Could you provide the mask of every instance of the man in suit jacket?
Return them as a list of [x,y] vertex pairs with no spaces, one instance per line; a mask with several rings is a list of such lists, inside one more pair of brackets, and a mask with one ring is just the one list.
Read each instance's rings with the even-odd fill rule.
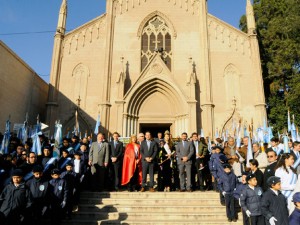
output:
[[156,142],[151,139],[151,133],[146,131],[145,136],[146,140],[142,141],[140,148],[140,150],[142,157],[142,187],[141,192],[144,192],[145,190],[146,183],[147,179],[147,174],[149,170],[150,182],[150,192],[154,192],[153,185],[154,187],[154,161],[156,157],[158,149],[158,146]]
[[178,163],[179,170],[180,184],[180,192],[185,191],[185,179],[184,172],[186,172],[187,179],[186,190],[190,192],[192,191],[191,186],[191,175],[192,157],[195,152],[195,150],[193,142],[188,142],[187,139],[187,133],[183,132],[181,136],[181,142],[179,142],[176,146],[176,151]]
[[269,163],[264,172],[264,176],[263,189],[265,191],[267,191],[269,187],[267,183],[268,178],[275,176],[275,168],[277,164],[277,153],[275,151],[271,150],[272,151],[267,152],[267,156],[268,162]]
[[105,179],[105,175],[106,167],[108,166],[109,158],[109,147],[108,143],[104,142],[103,143],[104,138],[104,134],[100,133],[97,136],[97,142],[93,142],[90,149],[89,158],[89,165],[91,166],[91,170],[93,181],[93,186],[92,188],[95,192],[96,190],[101,191],[104,189]]
[[[294,147],[291,151],[291,155],[293,155],[295,163],[299,158],[300,156],[300,142],[296,141],[294,143]],[[300,165],[299,165],[295,168],[293,169],[296,169],[298,175],[299,173],[300,175]]]
[[195,163],[197,178],[198,189],[199,189],[202,191],[204,191],[204,181],[207,180],[207,177],[209,173],[207,166],[207,162],[206,161],[208,152],[208,148],[205,142],[204,143],[204,139],[202,136],[199,141],[198,139],[198,135],[196,132],[192,134],[192,141],[195,147],[195,154],[194,154],[196,157]]
[[114,132],[113,135],[113,142],[112,140],[109,144],[110,148],[110,154],[111,164],[110,169],[111,173],[111,178],[114,182],[114,187],[117,192],[119,189],[119,184],[121,172],[121,168],[123,155],[123,143],[119,141],[119,134],[116,132]]

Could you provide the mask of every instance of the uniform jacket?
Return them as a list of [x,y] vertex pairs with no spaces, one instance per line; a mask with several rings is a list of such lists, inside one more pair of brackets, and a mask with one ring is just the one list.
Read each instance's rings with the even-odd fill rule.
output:
[[56,178],[58,179],[53,179],[49,181],[50,187],[51,198],[51,202],[56,204],[60,204],[64,201],[67,202],[68,192],[69,191],[65,180],[60,178]]
[[246,187],[247,189],[247,186],[249,185],[238,182],[236,186],[236,188],[233,193],[235,199],[239,200],[240,198],[240,196],[242,192]]
[[[185,145],[183,148],[183,144],[181,140],[176,146],[176,154],[178,158],[178,164],[183,164],[183,165],[187,164],[188,165],[192,164],[192,157],[194,156],[195,152],[195,148],[193,142],[191,142],[185,141]],[[184,157],[188,157],[188,161],[186,162],[182,162],[182,158]]]
[[42,203],[46,204],[49,202],[50,192],[49,183],[45,178],[37,179],[33,177],[34,178],[32,178],[26,182],[26,185],[30,191],[32,198],[32,200],[35,205],[38,204],[42,204]]
[[217,176],[217,165],[219,162],[219,158],[220,154],[219,153],[215,153],[211,155],[209,163],[209,168],[212,174],[216,179]]
[[263,192],[261,187],[254,187],[254,190],[247,185],[245,189],[241,191],[240,200],[241,206],[244,212],[245,212],[248,210],[250,211],[252,216],[258,216],[262,215],[261,208],[261,201]]
[[299,225],[300,223],[300,209],[296,208],[290,216],[289,219],[289,225]]
[[276,225],[289,225],[288,216],[287,201],[283,194],[279,191],[277,196],[271,189],[269,189],[263,194],[262,199],[262,213],[265,218],[266,225],[270,225],[269,220],[271,217],[275,217],[277,220]]
[[72,171],[67,171],[63,172],[60,176],[60,178],[61,178],[66,181],[67,188],[69,192],[69,193],[73,194],[73,190],[76,186],[78,182],[78,178],[76,173]]
[[223,192],[225,191],[227,195],[228,194],[232,194],[236,187],[237,182],[237,178],[233,172],[232,170],[231,172],[227,174],[227,173],[224,172],[224,173],[220,175],[219,179],[219,183],[220,191]]
[[1,195],[0,196],[0,210],[4,215],[6,217],[10,215],[16,215],[18,216],[23,213],[25,209],[29,208],[32,204],[32,200],[31,195],[29,190],[25,185],[25,183],[21,183],[17,188],[13,183],[9,183],[4,189]]

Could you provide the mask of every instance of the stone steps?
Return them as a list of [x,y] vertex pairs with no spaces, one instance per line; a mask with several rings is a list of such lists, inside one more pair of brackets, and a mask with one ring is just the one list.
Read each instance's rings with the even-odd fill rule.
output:
[[242,217],[237,223],[227,221],[226,212],[225,207],[220,205],[219,194],[213,191],[205,192],[194,192],[190,193],[184,192],[157,192],[153,193],[149,192],[130,192],[125,191],[121,192],[103,192],[99,193],[93,192],[82,192],[80,202],[77,212],[73,213],[72,220],[63,221],[63,225],[92,225],[109,224],[114,225],[118,224],[143,225],[193,225],[229,225],[231,224],[242,225]]
[[137,206],[131,205],[102,205],[100,204],[96,205],[84,204],[80,204],[79,207],[79,213],[80,211],[87,212],[148,212],[150,211],[154,213],[164,212],[165,213],[181,212],[183,213],[187,212],[188,213],[209,212],[221,213],[221,212],[225,213],[226,211],[225,207],[223,206],[180,206],[174,207],[174,205],[154,206],[145,206],[141,205]]
[[242,221],[234,222],[229,222],[226,220],[218,220],[216,219],[212,221],[211,220],[191,221],[159,221],[161,220],[153,221],[144,221],[128,220],[124,221],[116,220],[103,220],[99,221],[89,220],[79,220],[75,221],[73,220],[64,222],[65,225],[116,225],[243,225]]
[[222,219],[226,220],[226,216],[223,211],[223,213],[210,213],[206,212],[192,213],[179,213],[179,211],[175,213],[167,213],[155,212],[149,211],[151,212],[80,212],[76,213],[73,217],[74,219],[78,218],[83,219],[90,219],[101,220],[105,219],[114,220],[135,220],[144,221],[142,220],[150,221],[154,221],[158,220],[163,221],[178,220],[187,221],[210,220],[217,219],[221,220]]

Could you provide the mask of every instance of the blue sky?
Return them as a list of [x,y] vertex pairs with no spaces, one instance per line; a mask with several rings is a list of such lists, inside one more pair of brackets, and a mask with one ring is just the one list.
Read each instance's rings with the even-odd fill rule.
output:
[[[14,51],[46,81],[48,82],[50,70],[53,44],[53,38],[57,23],[59,8],[62,0],[0,0],[0,39]],[[71,30],[104,13],[105,11],[105,0],[68,0],[68,7],[67,30]],[[209,13],[236,27],[238,27],[240,17],[245,13],[246,0],[208,0],[208,9]],[[5,34],[29,32],[38,32],[40,31],[53,31],[51,32],[35,34],[3,35]]]

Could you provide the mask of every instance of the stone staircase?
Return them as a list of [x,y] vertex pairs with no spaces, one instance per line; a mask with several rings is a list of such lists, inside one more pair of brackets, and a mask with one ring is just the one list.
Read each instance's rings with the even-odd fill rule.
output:
[[242,225],[242,217],[240,213],[238,222],[228,222],[226,216],[225,207],[220,205],[219,200],[219,194],[211,191],[207,192],[195,192],[189,193],[183,192],[157,192],[153,193],[147,192],[125,192],[105,192],[101,193],[89,192],[82,192],[78,211],[73,214],[72,220],[63,221],[62,225],[97,225],[108,224],[115,225],[119,224],[140,225],[213,225],[227,225],[231,224]]

